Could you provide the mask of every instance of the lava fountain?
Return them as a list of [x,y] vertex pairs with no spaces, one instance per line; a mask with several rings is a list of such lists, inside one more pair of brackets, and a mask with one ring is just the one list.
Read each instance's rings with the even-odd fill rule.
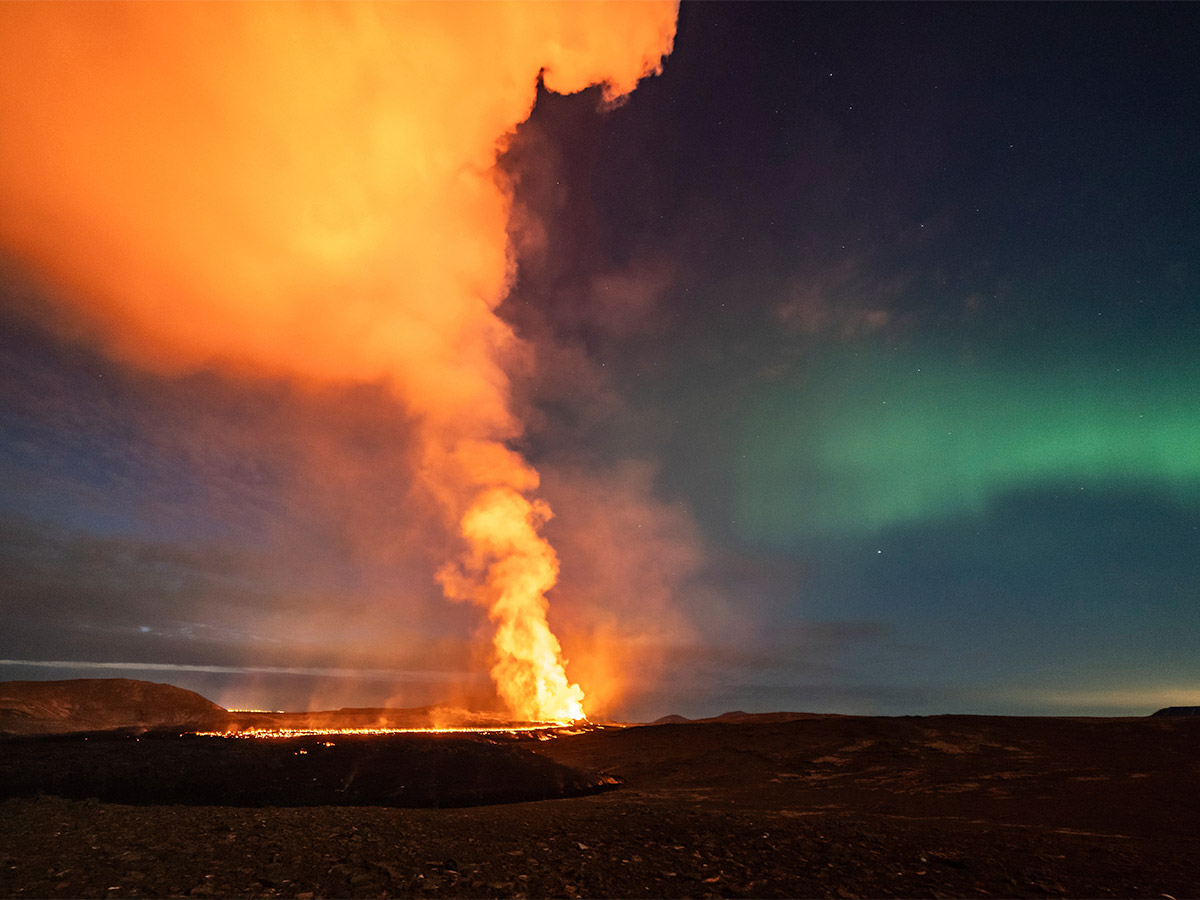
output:
[[415,420],[423,463],[418,477],[462,536],[461,556],[436,574],[446,596],[483,605],[495,626],[493,674],[500,695],[518,720],[569,721],[584,717],[584,692],[568,680],[563,653],[548,624],[546,595],[557,578],[557,556],[537,530],[551,513],[535,496],[539,475],[510,447],[524,429],[513,410],[509,372],[532,351],[495,312],[510,289],[515,268],[506,230],[512,200],[494,165],[505,139],[532,111],[538,81],[563,94],[601,83],[607,101],[618,100],[659,67],[673,43],[678,5],[668,2],[517,2],[475,3],[3,4],[0,10],[0,249],[52,286],[35,315],[71,339],[91,341],[119,360],[164,374],[217,366],[234,373],[282,375],[314,383],[387,382]]

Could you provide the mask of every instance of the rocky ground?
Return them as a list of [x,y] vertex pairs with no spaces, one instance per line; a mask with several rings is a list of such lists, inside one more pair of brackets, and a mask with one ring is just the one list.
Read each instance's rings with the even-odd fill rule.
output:
[[[1195,824],[1200,802],[1200,721],[1194,719],[830,718],[797,721],[684,724],[615,729],[481,750],[487,760],[508,756],[510,771],[479,763],[443,765],[443,777],[526,779],[525,787],[560,783],[563,767],[597,788],[596,771],[622,779],[618,788],[567,798],[455,808],[404,808],[364,790],[351,805],[256,805],[162,804],[26,795],[29,783],[0,804],[0,895],[12,897],[231,896],[300,897],[468,896],[763,897],[953,896],[1192,897],[1200,895],[1200,841]],[[305,793],[298,773],[322,783],[353,768],[355,755],[372,754],[373,779],[386,786],[388,752],[367,744],[313,770],[312,758],[323,738],[278,750],[283,769],[246,767],[247,777],[292,780],[295,802],[314,802],[320,793]],[[168,770],[191,743],[163,740],[135,765]],[[398,772],[418,757],[396,750]],[[87,793],[82,777],[60,794]]]

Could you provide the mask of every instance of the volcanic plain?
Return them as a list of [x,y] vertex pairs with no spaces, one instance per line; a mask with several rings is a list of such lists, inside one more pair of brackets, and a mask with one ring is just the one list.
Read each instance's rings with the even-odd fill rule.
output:
[[0,895],[7,897],[809,897],[1196,897],[1200,891],[1200,716],[1097,719],[954,716],[886,718],[795,714],[737,714],[711,720],[570,729],[548,733],[325,735],[273,738],[198,736],[175,728],[129,727],[70,734],[12,734],[0,738]]

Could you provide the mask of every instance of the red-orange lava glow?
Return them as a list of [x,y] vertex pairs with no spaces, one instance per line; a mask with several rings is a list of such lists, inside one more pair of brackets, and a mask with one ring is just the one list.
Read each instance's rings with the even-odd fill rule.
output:
[[208,737],[280,739],[302,737],[351,736],[370,736],[408,734],[441,734],[486,735],[516,737],[534,737],[540,740],[546,740],[565,735],[583,733],[598,728],[585,720],[579,720],[574,722],[545,722],[503,726],[469,727],[411,727],[403,728],[381,727],[347,728],[270,728],[258,727],[206,732],[194,732],[195,736]]

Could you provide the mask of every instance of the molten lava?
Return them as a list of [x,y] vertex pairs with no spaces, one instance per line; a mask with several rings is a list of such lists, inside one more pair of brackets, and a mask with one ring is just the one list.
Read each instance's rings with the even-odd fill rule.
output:
[[[424,727],[402,728],[323,728],[283,727],[277,728],[258,727],[254,728],[193,732],[196,736],[207,737],[256,738],[278,738],[283,739],[297,737],[328,736],[363,736],[405,734],[486,734],[515,731],[519,729],[475,728],[446,728]],[[526,731],[553,726],[538,726],[534,728],[518,730]]]
[[537,526],[551,515],[545,503],[532,502],[511,487],[491,488],[480,495],[462,519],[462,532],[472,549],[467,562],[470,571],[464,575],[462,568],[446,567],[438,575],[448,596],[474,600],[486,606],[497,628],[493,640],[497,660],[491,670],[501,697],[516,716],[531,721],[572,721],[584,718],[583,693],[578,684],[568,684],[560,644],[548,626],[546,593],[557,579],[558,561],[552,547],[537,533]]
[[360,728],[278,727],[256,727],[215,731],[193,732],[196,736],[209,737],[281,739],[300,737],[349,736],[376,736],[406,734],[461,734],[518,737],[533,737],[539,740],[548,740],[560,736],[583,733],[603,727],[624,727],[620,726],[594,726],[585,722],[543,722],[508,725],[448,727],[364,727]]

